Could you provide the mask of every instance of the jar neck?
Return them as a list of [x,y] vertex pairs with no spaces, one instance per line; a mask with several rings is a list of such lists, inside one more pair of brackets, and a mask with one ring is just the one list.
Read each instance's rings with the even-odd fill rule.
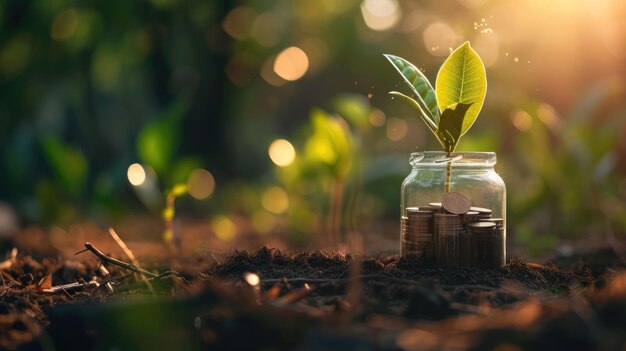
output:
[[413,152],[410,156],[409,164],[414,168],[443,168],[447,167],[449,163],[452,163],[452,167],[456,169],[461,168],[469,170],[483,171],[492,170],[497,161],[496,153],[492,152],[463,152],[453,153],[449,155],[447,153],[438,151]]

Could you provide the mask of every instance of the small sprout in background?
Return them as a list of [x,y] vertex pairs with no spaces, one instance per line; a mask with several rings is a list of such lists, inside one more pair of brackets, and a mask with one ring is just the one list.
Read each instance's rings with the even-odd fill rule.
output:
[[166,200],[166,206],[162,212],[162,218],[165,224],[165,229],[163,234],[163,238],[165,242],[170,243],[174,243],[177,247],[179,239],[175,235],[174,228],[175,206],[175,199],[188,193],[188,188],[186,184],[177,184],[167,193]]
[[[406,101],[419,112],[420,117],[439,142],[449,158],[456,148],[460,139],[474,123],[482,107],[486,94],[487,84],[485,68],[481,59],[467,41],[451,53],[439,70],[436,80],[435,90],[423,73],[407,60],[393,55],[384,55],[401,75],[406,83],[416,95],[416,99],[395,91],[390,92],[391,95],[400,97]],[[446,193],[450,191],[450,184],[452,160],[447,160],[448,164],[445,187]]]

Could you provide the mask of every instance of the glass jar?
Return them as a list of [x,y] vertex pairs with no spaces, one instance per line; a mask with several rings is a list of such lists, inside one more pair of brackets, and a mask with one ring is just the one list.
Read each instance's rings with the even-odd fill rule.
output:
[[453,153],[449,158],[445,152],[433,152],[429,151],[412,153],[409,162],[413,169],[403,182],[401,188],[401,256],[417,255],[426,263],[456,266],[472,266],[490,268],[502,266],[506,261],[506,191],[504,182],[494,169],[496,162],[496,154],[492,152],[471,152]]

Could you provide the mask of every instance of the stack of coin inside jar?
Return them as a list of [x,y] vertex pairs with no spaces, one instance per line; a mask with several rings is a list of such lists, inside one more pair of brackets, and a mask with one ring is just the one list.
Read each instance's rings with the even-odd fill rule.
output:
[[491,218],[492,210],[485,208],[473,207],[468,197],[458,192],[449,192],[444,195],[441,203],[431,203],[417,207],[407,207],[401,220],[401,256],[416,256],[422,259],[426,263],[435,263],[439,265],[492,268],[499,267],[505,264],[504,222],[502,218]]
[[433,232],[432,211],[422,210],[416,207],[408,207],[405,212],[406,216],[402,216],[401,249],[401,256],[416,255],[425,259],[432,260],[433,256]]

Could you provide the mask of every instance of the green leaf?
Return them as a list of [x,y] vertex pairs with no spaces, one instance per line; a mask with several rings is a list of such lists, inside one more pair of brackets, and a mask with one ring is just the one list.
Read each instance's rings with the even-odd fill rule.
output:
[[188,191],[187,185],[184,183],[179,183],[174,186],[169,192],[167,196],[170,197],[179,197],[186,194]]
[[422,119],[433,133],[436,133],[437,127],[437,125],[430,119],[417,101],[410,97],[399,92],[393,91],[388,93],[391,95],[396,96],[397,96],[405,100],[420,112],[420,116]]
[[360,129],[365,129],[370,127],[371,125],[368,118],[371,111],[372,110],[370,101],[364,96],[360,94],[341,94],[334,99],[332,104],[336,112],[352,125]]
[[57,180],[64,188],[67,192],[76,197],[81,196],[87,180],[89,167],[88,161],[81,151],[66,144],[61,139],[54,137],[49,137],[44,139],[41,143],[44,155],[54,173]]
[[442,112],[450,106],[461,103],[472,105],[464,116],[459,137],[467,132],[476,119],[482,107],[486,94],[487,84],[485,68],[483,63],[479,56],[471,47],[469,42],[465,42],[450,55],[444,63],[439,71],[436,81],[436,98],[439,108]]
[[137,142],[137,149],[138,155],[142,162],[151,166],[161,178],[169,174],[169,172],[174,158],[179,146],[180,123],[188,108],[188,104],[186,100],[179,99],[172,103],[164,113],[159,118],[152,121],[145,125],[138,135]]
[[351,132],[346,122],[342,118],[332,116],[319,109],[314,109],[311,114],[312,134],[306,142],[305,147],[304,155],[307,162],[315,163],[326,166],[333,177],[337,179],[344,179],[348,176],[352,163],[354,151],[354,144],[352,138]]
[[440,112],[437,106],[437,99],[435,91],[430,83],[420,70],[408,61],[400,57],[388,54],[384,55],[399,73],[400,73],[404,80],[416,94],[418,98],[417,102],[421,108],[422,113],[426,113],[429,119],[436,125],[438,125],[440,117]]
[[440,141],[444,147],[445,151],[449,153],[454,152],[459,140],[462,135],[462,131],[463,123],[473,103],[468,104],[461,103],[452,105],[445,109],[442,114],[437,134]]

